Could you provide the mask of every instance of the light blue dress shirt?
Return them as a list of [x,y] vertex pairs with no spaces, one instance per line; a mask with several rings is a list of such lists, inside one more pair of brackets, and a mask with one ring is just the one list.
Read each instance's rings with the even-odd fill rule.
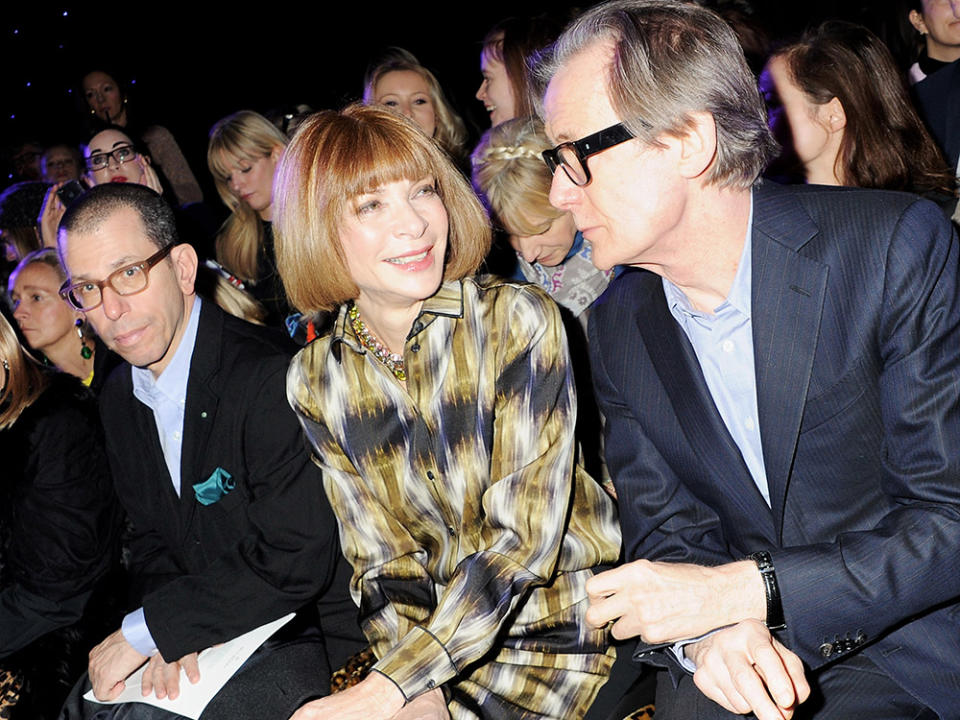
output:
[[[131,369],[134,396],[153,411],[162,450],[174,489],[179,496],[181,492],[181,472],[182,438],[186,395],[191,362],[197,334],[201,302],[200,298],[195,296],[189,319],[183,335],[172,359],[159,377],[155,378],[149,369],[135,367]],[[143,607],[124,616],[121,628],[125,640],[140,654],[150,656],[157,652],[157,647],[145,621]]]
[[762,449],[758,413],[751,315],[752,270],[751,239],[753,212],[751,199],[750,219],[738,269],[728,296],[711,314],[695,310],[681,290],[664,277],[662,282],[670,312],[680,325],[693,347],[703,373],[707,387],[723,421],[740,451],[756,485],[768,505],[770,501]]
[[[750,216],[737,272],[727,298],[709,314],[696,310],[678,287],[664,277],[662,281],[668,307],[690,341],[702,370],[708,389],[722,419],[740,451],[758,489],[769,506],[770,502],[759,428],[752,330],[752,253],[753,202],[751,197]],[[691,673],[697,669],[694,663],[686,657],[683,647],[712,634],[715,630],[698,638],[678,642],[671,648],[682,666]]]

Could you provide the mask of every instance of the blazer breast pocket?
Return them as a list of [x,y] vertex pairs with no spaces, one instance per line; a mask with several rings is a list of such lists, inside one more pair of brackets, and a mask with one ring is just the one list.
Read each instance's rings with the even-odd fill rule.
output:
[[826,390],[806,401],[800,428],[801,434],[812,430],[844,413],[869,393],[875,393],[877,380],[859,361],[853,367]]

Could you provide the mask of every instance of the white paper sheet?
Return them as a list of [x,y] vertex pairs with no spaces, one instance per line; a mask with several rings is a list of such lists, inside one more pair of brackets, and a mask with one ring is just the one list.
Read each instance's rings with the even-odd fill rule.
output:
[[[291,613],[286,616],[257,628],[221,645],[201,651],[198,658],[200,681],[195,685],[190,683],[183,669],[180,674],[180,694],[174,701],[167,698],[159,699],[152,693],[146,697],[141,696],[141,680],[146,664],[132,674],[125,682],[125,689],[118,698],[102,704],[115,704],[129,702],[146,703],[192,719],[197,720],[207,705],[253,652],[278,630],[296,615]],[[83,696],[85,700],[99,703],[91,690]]]

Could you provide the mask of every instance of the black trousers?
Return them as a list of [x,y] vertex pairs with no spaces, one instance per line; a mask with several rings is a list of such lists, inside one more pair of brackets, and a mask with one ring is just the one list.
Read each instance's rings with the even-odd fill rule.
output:
[[[321,633],[317,630],[296,633],[293,637],[283,634],[284,628],[254,653],[211,701],[202,714],[202,720],[288,720],[295,710],[307,701],[329,694],[331,670],[327,661],[327,653]],[[90,688],[89,678],[85,673],[67,698],[60,715],[60,720],[172,720],[183,717],[142,702],[108,705],[84,701],[83,696]]]

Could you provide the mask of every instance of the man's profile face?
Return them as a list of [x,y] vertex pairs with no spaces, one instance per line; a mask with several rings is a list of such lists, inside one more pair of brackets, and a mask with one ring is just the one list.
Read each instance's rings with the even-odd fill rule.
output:
[[[193,251],[187,246],[176,246],[169,256],[149,270],[147,289],[133,295],[121,296],[108,286],[102,289],[103,304],[85,313],[87,318],[106,345],[134,366],[148,368],[158,377],[172,358],[186,325],[188,296],[192,295],[195,264],[191,264],[189,256]],[[92,231],[61,233],[60,242],[61,254],[71,283],[103,280],[118,268],[145,260],[159,249],[147,236],[138,213],[131,208],[123,207],[113,212]]]
[[[592,156],[587,161],[593,180],[586,186],[576,187],[559,166],[554,176],[550,196],[551,205],[572,212],[577,227],[593,245],[593,263],[602,270],[621,264],[654,265],[664,261],[664,241],[681,218],[683,210],[683,192],[672,141],[665,137],[672,150],[646,146],[640,139],[630,140]],[[613,47],[610,41],[598,40],[570,59],[549,82],[544,99],[544,116],[547,134],[554,143],[574,141],[620,122],[607,95],[606,83]]]

